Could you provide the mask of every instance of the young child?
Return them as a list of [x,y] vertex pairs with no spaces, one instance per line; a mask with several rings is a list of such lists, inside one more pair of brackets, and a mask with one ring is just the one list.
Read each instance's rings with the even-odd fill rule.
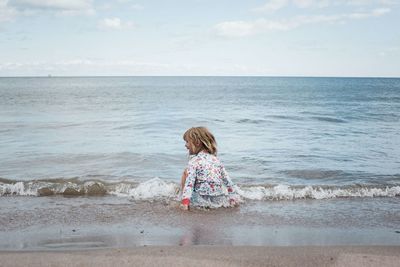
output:
[[217,148],[215,138],[207,128],[203,127],[194,127],[189,129],[184,133],[183,138],[186,142],[185,145],[189,152],[189,163],[182,176],[181,183],[182,200],[181,201],[181,209],[188,210],[190,206],[194,206],[206,208],[231,207],[238,205],[240,198],[237,192],[234,184],[229,177],[224,167],[217,157]]

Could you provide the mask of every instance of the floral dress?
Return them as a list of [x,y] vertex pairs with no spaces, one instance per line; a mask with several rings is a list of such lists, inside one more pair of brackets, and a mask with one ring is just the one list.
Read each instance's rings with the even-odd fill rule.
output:
[[187,175],[184,188],[182,194],[182,204],[206,208],[230,207],[236,205],[240,202],[240,198],[237,192],[236,187],[230,178],[223,165],[216,156],[202,151],[195,155],[191,156],[187,169]]

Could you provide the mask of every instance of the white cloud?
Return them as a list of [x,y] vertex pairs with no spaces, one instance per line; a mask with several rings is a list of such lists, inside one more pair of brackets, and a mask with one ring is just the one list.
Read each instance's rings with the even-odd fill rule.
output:
[[0,23],[3,22],[11,21],[16,17],[17,13],[15,9],[10,7],[7,5],[8,1],[6,0],[0,0]]
[[390,12],[391,10],[388,8],[378,8],[373,10],[369,13],[352,13],[348,15],[348,18],[353,19],[363,19],[371,17],[378,17]]
[[263,75],[271,73],[271,69],[261,66],[247,65],[243,64],[219,65],[190,64],[153,62],[149,62],[133,60],[103,60],[97,59],[75,58],[77,59],[54,61],[56,62],[46,61],[18,62],[0,62],[0,76],[44,76],[51,75],[56,76],[60,75],[73,76],[98,75],[106,76],[107,75],[199,75]]
[[292,0],[293,5],[297,7],[298,8],[323,8],[328,7],[332,5],[340,5],[340,1],[324,0]]
[[265,12],[272,12],[277,11],[286,7],[293,6],[300,8],[321,8],[333,6],[359,6],[357,7],[366,6],[387,6],[395,4],[395,0],[334,0],[336,1],[330,0],[269,0],[262,6],[253,9],[254,11]]
[[272,31],[282,31],[291,29],[297,27],[294,25],[295,21],[275,21],[263,19],[258,19],[258,20],[246,22],[247,21],[229,21],[220,23],[214,26],[214,28],[216,31],[217,35],[225,37],[243,37],[257,34],[261,32]]
[[95,14],[95,10],[92,6],[92,0],[70,0],[72,1],[63,0],[0,0],[0,23],[16,20],[15,19],[20,16],[26,16],[40,14],[43,12],[50,12],[56,15],[91,15]]
[[99,27],[103,29],[121,29],[122,26],[121,21],[119,18],[105,18],[99,22]]
[[249,36],[271,31],[285,31],[294,29],[304,25],[324,23],[343,23],[349,20],[356,19],[364,19],[372,17],[379,17],[391,11],[389,8],[378,8],[369,12],[361,13],[355,13],[331,15],[297,16],[289,19],[277,20],[272,20],[260,19],[253,21],[232,21],[222,22],[214,26],[215,33],[219,36],[232,38]]
[[381,5],[389,5],[394,4],[394,1],[390,0],[343,0],[344,4],[355,6],[359,6],[376,5],[374,4]]
[[123,22],[120,18],[114,17],[112,18],[104,18],[104,19],[99,21],[98,24],[98,28],[102,30],[118,30],[129,29],[133,27],[134,26],[133,22],[127,21],[128,22]]
[[270,0],[262,6],[254,9],[254,11],[259,11],[264,12],[262,11],[270,12],[275,11],[281,9],[286,6],[287,6],[288,2],[288,0]]
[[310,7],[316,3],[314,2],[318,2],[320,1],[308,0],[293,0],[293,2],[297,7],[304,8]]
[[131,60],[95,60],[83,58],[75,58],[77,59],[54,61],[55,62],[47,61],[15,62],[0,62],[0,76],[10,76],[21,75],[34,76],[61,75],[71,75],[75,76],[88,75],[146,75],[154,73],[159,74],[166,73],[172,69],[182,70],[184,67],[180,65],[174,65],[156,62],[147,62]]
[[92,5],[92,0],[10,0],[8,3],[9,6],[15,7],[19,9],[45,9],[66,10],[84,10],[91,9]]
[[299,8],[320,7],[325,7],[330,5],[330,0],[270,0],[263,5],[263,6],[253,9],[254,11],[267,12],[272,12],[277,11],[286,7],[293,5]]
[[97,7],[97,9],[102,10],[111,10],[121,8],[135,10],[143,10],[144,8],[144,6],[137,4],[131,3],[131,1],[116,1],[114,2],[110,2],[99,4]]

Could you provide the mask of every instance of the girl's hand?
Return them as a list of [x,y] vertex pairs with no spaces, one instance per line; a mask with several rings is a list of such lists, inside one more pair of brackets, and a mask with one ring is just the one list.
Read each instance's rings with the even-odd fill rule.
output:
[[189,206],[188,205],[180,204],[180,206],[179,206],[181,210],[188,211],[189,210]]
[[236,200],[231,198],[229,201],[231,206],[235,207],[239,205],[239,204]]

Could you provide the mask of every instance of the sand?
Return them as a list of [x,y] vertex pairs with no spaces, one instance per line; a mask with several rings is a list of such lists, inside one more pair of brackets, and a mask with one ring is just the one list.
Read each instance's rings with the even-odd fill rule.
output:
[[88,267],[93,266],[97,267],[110,266],[139,266],[143,267],[151,266],[239,266],[366,266],[400,266],[400,246],[359,246],[353,247],[349,246],[295,247],[235,246],[190,246],[186,247],[174,246],[155,246],[153,247],[142,247],[118,249],[109,249],[74,251],[8,251],[0,252],[0,266],[12,266],[16,267],[23,266],[83,266]]
[[[138,266],[142,267],[151,266],[284,266],[400,266],[400,244],[398,206],[398,198],[390,200],[390,210],[380,209],[384,213],[376,214],[381,200],[333,200],[321,202],[310,201],[251,203],[242,206],[238,209],[184,212],[164,203],[134,203],[116,198],[63,198],[57,197],[45,198],[7,197],[1,199],[0,234],[0,266],[93,266],[97,267],[108,266]],[[359,213],[350,213],[357,208]]]

